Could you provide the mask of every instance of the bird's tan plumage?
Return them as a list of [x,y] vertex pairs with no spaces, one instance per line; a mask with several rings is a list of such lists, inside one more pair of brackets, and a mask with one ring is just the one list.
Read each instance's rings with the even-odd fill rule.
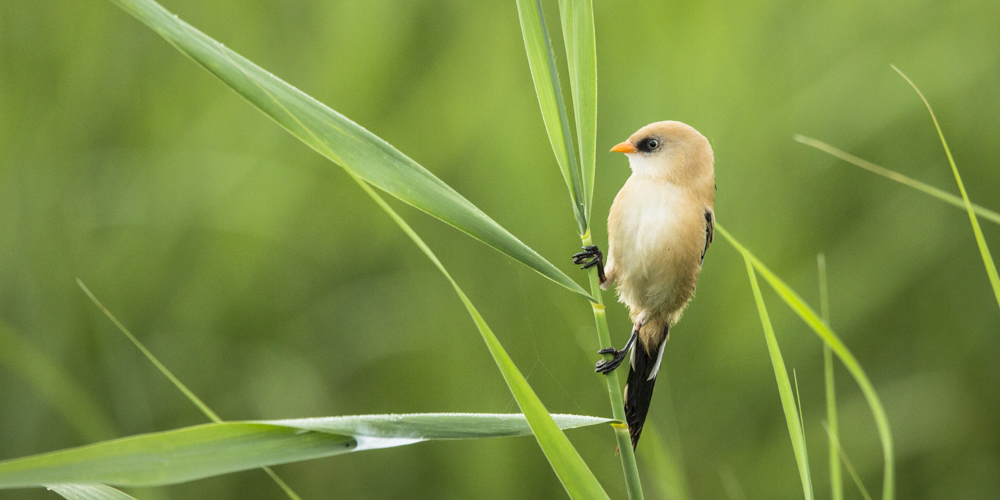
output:
[[[637,445],[646,417],[670,328],[677,323],[693,295],[706,251],[712,240],[714,229],[714,203],[715,185],[713,152],[707,139],[692,127],[676,121],[662,121],[642,128],[612,150],[627,153],[633,173],[616,197],[609,214],[608,227],[609,238],[608,259],[604,271],[606,279],[601,286],[606,288],[616,281],[619,300],[628,306],[635,331],[636,345],[631,352],[629,375],[625,390],[625,411],[633,448]],[[625,350],[616,351],[615,360],[598,363],[598,370],[605,373],[616,366]]]
[[642,324],[638,338],[639,345],[654,356],[667,328],[677,323],[694,292],[701,266],[702,256],[707,244],[706,212],[714,219],[713,211],[715,186],[713,153],[707,139],[692,127],[677,121],[665,121],[651,124],[639,130],[628,139],[631,144],[655,136],[663,142],[658,151],[628,153],[633,173],[616,197],[609,214],[608,226],[609,238],[606,287],[615,280],[620,301],[628,305],[633,324]]

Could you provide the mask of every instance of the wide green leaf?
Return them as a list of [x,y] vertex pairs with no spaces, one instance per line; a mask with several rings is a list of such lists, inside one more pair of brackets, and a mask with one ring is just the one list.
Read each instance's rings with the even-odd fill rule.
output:
[[805,498],[809,500],[813,500],[813,492],[807,451],[800,410],[796,405],[796,399],[793,395],[790,381],[760,289],[749,253],[744,249],[743,255],[763,329],[779,392],[780,399],[789,432]]
[[566,48],[577,135],[586,220],[590,220],[595,174],[597,103],[596,39],[593,13],[592,0],[559,0],[564,42]]
[[45,486],[50,490],[69,500],[136,500],[131,496],[126,494],[118,490],[105,485],[95,484],[56,484]]
[[[268,421],[215,423],[135,436],[23,458],[0,462],[0,489],[16,488],[67,483],[96,483],[123,486],[152,486],[178,483],[238,471],[358,451],[400,446],[435,439],[464,439],[531,435],[531,430],[524,416],[519,414],[411,414],[407,415],[373,415]],[[572,415],[552,415],[561,429],[607,423],[609,419]]]
[[861,365],[839,337],[800,296],[775,274],[762,262],[720,225],[716,223],[716,232],[720,234],[744,256],[748,257],[754,268],[769,284],[782,299],[833,351],[851,374],[860,388],[874,417],[882,446],[884,462],[883,483],[883,500],[890,500],[894,499],[895,485],[894,454],[892,434],[884,408],[878,395]]
[[403,201],[449,224],[534,269],[544,276],[590,299],[586,291],[557,268],[511,234],[456,191],[400,151],[354,122],[266,71],[173,15],[153,0],[110,0],[157,32],[176,48],[217,77],[233,90],[296,137],[346,170]]
[[565,103],[563,98],[550,37],[547,30],[540,0],[516,0],[518,12],[530,70],[539,102],[545,127],[558,164],[568,187],[580,233],[584,234],[588,227],[586,201],[577,165]]

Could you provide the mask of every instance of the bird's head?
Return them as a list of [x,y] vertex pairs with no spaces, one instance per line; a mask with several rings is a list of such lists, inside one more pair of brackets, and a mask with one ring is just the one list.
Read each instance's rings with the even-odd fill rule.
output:
[[714,159],[712,149],[707,139],[691,126],[677,121],[663,121],[650,124],[638,130],[628,140],[613,147],[610,151],[623,153],[627,155],[634,174],[665,179],[675,183],[685,185],[710,181],[714,184]]

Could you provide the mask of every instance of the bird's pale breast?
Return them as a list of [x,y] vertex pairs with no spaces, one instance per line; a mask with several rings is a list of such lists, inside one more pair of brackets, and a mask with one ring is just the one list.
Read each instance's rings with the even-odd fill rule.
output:
[[705,241],[704,205],[694,194],[667,182],[632,176],[618,195],[609,215],[609,261],[613,262],[621,300],[628,305],[634,316],[644,311],[653,318],[673,323],[684,308],[694,291]]

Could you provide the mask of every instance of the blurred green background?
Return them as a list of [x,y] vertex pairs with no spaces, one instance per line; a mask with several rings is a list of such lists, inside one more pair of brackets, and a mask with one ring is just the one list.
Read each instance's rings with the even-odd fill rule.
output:
[[[398,412],[508,412],[518,410],[466,311],[440,273],[342,171],[290,136],[145,27],[108,2],[3,0],[0,14],[0,460],[107,438],[192,425],[206,420],[93,306],[73,281],[78,276],[188,385],[226,420]],[[606,211],[629,172],[625,158],[605,151],[647,122],[676,118],[701,130],[716,148],[717,218],[807,299],[818,305],[816,252],[824,251],[829,265],[832,324],[866,369],[886,405],[896,442],[899,499],[996,498],[1000,495],[1000,317],[965,213],[792,141],[793,133],[808,135],[951,192],[958,192],[932,124],[917,96],[888,66],[893,62],[917,82],[934,105],[973,201],[1000,210],[1000,30],[1000,4],[994,0],[860,2],[597,2],[595,6],[599,80],[598,164],[594,206],[595,240],[604,246]],[[198,28],[366,127],[421,163],[566,272],[579,243],[565,187],[547,141],[527,66],[514,1],[217,1],[169,0],[164,5]],[[696,299],[671,337],[650,415],[663,446],[679,457],[693,498],[802,498],[793,453],[742,258],[720,237],[708,254]],[[470,295],[550,411],[610,416],[605,384],[592,370],[598,344],[588,303],[450,227],[394,201]],[[561,498],[564,492],[532,438],[423,443],[277,467],[277,471],[305,498]],[[764,290],[787,363],[798,374],[817,498],[828,498],[821,343],[769,290]],[[881,491],[881,453],[872,417],[849,375],[837,367],[843,445],[870,491]],[[259,470],[138,493],[151,498],[283,498],[279,489]],[[568,433],[613,498],[625,497],[612,431],[598,426]],[[649,433],[638,450],[647,498],[660,498],[647,457],[654,437]],[[612,304],[608,312],[616,345],[625,341],[630,327],[624,306]],[[60,390],[92,399],[101,416],[91,417]],[[55,498],[53,493],[25,490],[0,494],[4,498]],[[986,241],[1000,253],[1000,229],[985,222]],[[555,1],[545,11],[555,40],[560,40]],[[52,373],[60,371],[79,388],[66,388]],[[845,473],[847,498],[861,498]]]

